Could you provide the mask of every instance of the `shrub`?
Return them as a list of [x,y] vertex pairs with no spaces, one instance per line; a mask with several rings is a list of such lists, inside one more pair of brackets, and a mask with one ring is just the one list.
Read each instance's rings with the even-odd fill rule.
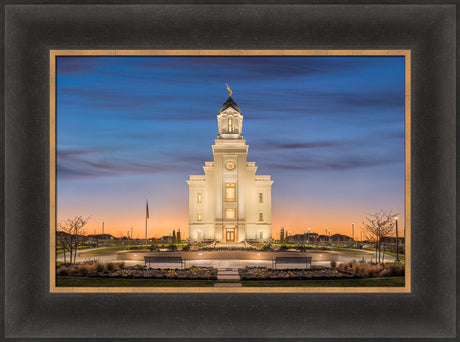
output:
[[96,258],[89,258],[85,259],[83,263],[89,265],[95,264],[98,263],[98,259]]
[[123,262],[119,262],[118,264],[117,262],[118,269],[122,270],[123,269],[125,268],[125,263]]
[[300,245],[296,247],[297,250],[301,252],[305,252],[307,249],[308,248],[304,245]]
[[113,272],[115,269],[115,264],[111,262],[107,263],[107,269],[109,272]]
[[335,268],[337,264],[336,261],[330,261],[330,266],[331,268]]
[[87,266],[83,265],[82,265],[80,266],[79,267],[79,273],[83,276],[87,276],[89,273],[89,268]]
[[285,251],[289,248],[285,245],[281,245],[279,249],[279,251]]
[[101,273],[105,271],[105,265],[103,264],[98,263],[95,268],[96,272]]
[[186,245],[182,247],[182,251],[186,252],[190,251],[190,244],[189,244],[187,245]]
[[271,251],[272,249],[272,247],[270,243],[268,244],[266,244],[262,246],[262,250],[265,251]]
[[168,250],[171,251],[175,251],[177,250],[177,246],[173,244],[171,244],[168,246]]
[[79,275],[79,270],[78,266],[74,265],[69,268],[71,269],[68,269],[70,275]]
[[357,274],[358,274],[360,270],[360,266],[359,264],[355,264],[353,267],[353,272]]
[[158,250],[158,245],[153,244],[149,246],[148,245],[148,249],[151,251]]
[[392,264],[394,265],[389,266],[390,270],[391,270],[392,276],[404,276],[405,272],[404,266],[400,265],[396,265]]
[[69,275],[69,271],[65,268],[60,268],[57,273],[58,276],[67,276]]
[[389,277],[393,276],[393,272],[391,268],[385,268],[377,275],[380,277]]
[[364,271],[364,276],[367,278],[372,278],[374,275],[373,269],[370,266],[368,269],[367,267]]

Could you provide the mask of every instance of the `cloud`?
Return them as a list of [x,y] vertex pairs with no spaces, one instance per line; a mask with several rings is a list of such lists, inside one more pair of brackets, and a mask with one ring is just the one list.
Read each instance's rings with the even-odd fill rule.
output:
[[58,57],[56,66],[57,70],[57,75],[67,75],[83,73],[96,72],[97,70],[94,65],[90,60],[79,57],[73,57],[69,56],[67,57]]
[[275,141],[257,141],[252,149],[261,151],[270,150],[285,150],[306,149],[321,148],[325,147],[342,146],[350,142],[342,141],[334,141],[312,142],[294,142],[290,143]]
[[93,87],[71,86],[62,86],[58,88],[57,96],[60,104],[75,105],[88,107],[119,108],[125,109],[128,108],[138,108],[147,105],[154,108],[156,100],[151,96],[147,96],[131,91],[127,91],[124,89],[115,89],[112,87]]
[[[201,152],[192,151],[188,152],[183,149],[177,150],[173,150],[169,147],[167,151],[159,151],[150,156],[149,152],[145,152],[143,156],[143,160],[151,160],[151,162],[138,162],[138,157],[133,154],[134,150],[124,150],[121,148],[98,148],[96,149],[61,149],[57,151],[57,177],[62,180],[91,178],[102,177],[115,177],[131,175],[152,174],[177,172],[186,174],[189,170],[201,171],[205,161],[212,161],[212,154],[210,148],[209,153],[205,153],[206,149]],[[122,157],[123,154],[127,156]]]
[[110,154],[99,152],[109,152],[115,150],[109,149],[97,149],[85,150],[57,150],[57,175],[58,179],[75,179],[99,177],[116,176],[135,174],[151,174],[163,172],[172,172],[174,169],[166,165],[160,165],[157,163],[145,163],[137,162],[128,158],[110,157]]
[[297,161],[293,163],[292,160],[286,160],[286,162],[264,162],[264,168],[268,170],[283,170],[306,171],[342,171],[365,168],[403,162],[403,158],[391,157],[377,157],[373,158],[368,156],[366,157],[348,156],[350,157],[338,157],[333,159],[325,158],[321,159],[315,158],[311,158]]
[[378,67],[388,62],[388,59],[384,59],[376,57],[357,57],[343,58],[331,57],[327,58],[321,57],[314,57],[284,56],[280,57],[270,56],[235,56],[231,57],[227,56],[199,56],[195,57],[191,56],[183,57],[161,57],[137,60],[135,66],[138,72],[145,74],[146,71],[154,70],[160,68],[165,70],[169,69],[199,76],[200,80],[206,79],[213,80],[228,72],[235,76],[234,78],[241,82],[271,78],[290,78],[294,77],[336,73],[343,71],[351,71],[368,67]]
[[[347,92],[317,91],[312,91],[293,89],[289,90],[283,90],[282,94],[277,91],[261,91],[257,94],[251,93],[250,97],[246,98],[239,103],[245,113],[249,113],[250,119],[280,118],[280,114],[284,117],[299,117],[307,115],[343,115],[344,112],[348,113],[357,114],[365,112],[367,115],[369,110],[381,112],[389,110],[399,116],[404,109],[404,91],[400,91],[396,89],[388,90],[359,90]],[[376,113],[375,116],[381,115]]]
[[71,74],[93,72],[109,77],[137,80],[156,80],[162,82],[171,82],[192,83],[194,79],[204,83],[228,81],[241,84],[270,79],[288,79],[313,76],[326,75],[343,72],[351,72],[368,68],[379,68],[388,64],[393,59],[386,57],[324,57],[290,56],[178,56],[163,57],[159,56],[143,57],[101,57],[88,56],[84,57],[58,57],[58,74],[66,75]]

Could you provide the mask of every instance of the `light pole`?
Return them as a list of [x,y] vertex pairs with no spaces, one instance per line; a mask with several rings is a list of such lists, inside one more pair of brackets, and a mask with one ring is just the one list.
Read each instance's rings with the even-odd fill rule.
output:
[[310,232],[311,228],[307,228],[308,232],[308,238],[307,239],[309,244],[310,242]]
[[102,221],[102,235],[104,235],[104,221]]
[[399,250],[398,227],[398,218],[396,215],[395,219],[396,235],[396,257],[395,262],[400,262],[399,257]]
[[354,233],[354,223],[352,223],[352,246],[355,246]]
[[328,234],[328,229],[326,226],[325,231],[325,242],[328,241],[328,236],[327,238]]

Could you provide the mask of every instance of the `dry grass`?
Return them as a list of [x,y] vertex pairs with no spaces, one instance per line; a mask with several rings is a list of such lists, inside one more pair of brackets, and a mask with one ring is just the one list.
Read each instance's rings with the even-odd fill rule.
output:
[[405,272],[404,265],[391,263],[383,264],[361,263],[351,262],[349,263],[343,263],[336,266],[337,270],[351,273],[360,277],[369,278],[385,277],[389,277],[404,276]]

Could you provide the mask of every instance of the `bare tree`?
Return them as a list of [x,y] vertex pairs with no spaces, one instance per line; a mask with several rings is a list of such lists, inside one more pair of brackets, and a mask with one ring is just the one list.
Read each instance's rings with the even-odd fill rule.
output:
[[88,221],[90,217],[84,218],[81,216],[75,216],[77,217],[67,219],[62,222],[58,223],[58,231],[63,233],[59,234],[58,240],[64,248],[64,258],[66,263],[65,254],[66,248],[70,253],[70,263],[72,263],[72,256],[74,264],[76,261],[77,249],[80,244],[82,235],[85,233],[84,228]]
[[61,246],[64,252],[64,263],[67,264],[67,252],[71,253],[70,254],[70,264],[72,261],[72,255],[73,249],[72,236],[70,232],[66,229],[68,227],[58,227],[58,230],[56,236],[57,243]]
[[364,221],[362,223],[363,227],[362,231],[365,236],[370,242],[374,242],[375,246],[376,256],[376,262],[380,263],[382,255],[382,242],[384,245],[384,237],[388,236],[393,234],[394,226],[394,219],[398,214],[394,214],[390,211],[381,210],[381,211],[371,214],[367,214]]

